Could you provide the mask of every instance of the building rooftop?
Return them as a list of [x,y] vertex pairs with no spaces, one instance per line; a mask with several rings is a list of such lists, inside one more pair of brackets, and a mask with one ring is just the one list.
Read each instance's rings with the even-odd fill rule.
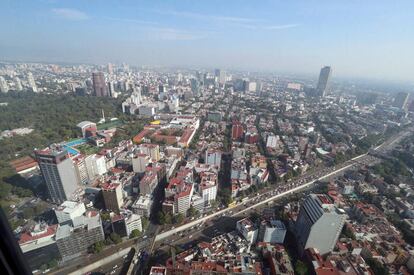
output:
[[37,224],[31,229],[33,230],[25,232],[20,236],[19,243],[21,245],[36,240],[56,234],[56,232],[58,225],[52,225],[48,226],[47,224]]
[[103,191],[112,191],[117,189],[120,185],[119,183],[103,183],[105,184],[101,184],[101,187]]
[[37,167],[38,164],[37,163],[34,159],[29,156],[25,156],[27,157],[24,157],[11,161],[10,164],[15,170],[18,173],[24,171],[24,170],[33,168]]

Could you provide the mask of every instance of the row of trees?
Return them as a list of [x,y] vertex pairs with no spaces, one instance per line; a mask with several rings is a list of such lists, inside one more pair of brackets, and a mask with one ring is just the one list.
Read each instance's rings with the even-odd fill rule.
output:
[[159,213],[158,211],[157,218],[158,221],[161,225],[166,224],[179,224],[183,222],[184,221],[184,217],[181,213],[174,216],[167,212],[167,213],[160,211]]

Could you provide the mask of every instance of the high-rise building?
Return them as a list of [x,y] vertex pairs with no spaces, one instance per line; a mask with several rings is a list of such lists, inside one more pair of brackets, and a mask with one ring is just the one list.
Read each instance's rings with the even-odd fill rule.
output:
[[107,172],[105,157],[101,155],[93,154],[84,158],[84,160],[88,177],[89,181],[91,181],[95,179],[95,178],[104,174]]
[[310,194],[306,199],[301,207],[295,226],[298,244],[302,252],[308,248],[317,248],[321,255],[322,255],[332,252],[345,222],[346,216],[343,211],[339,209],[333,204],[328,196],[323,194]]
[[83,215],[86,211],[86,209],[84,203],[80,202],[68,201],[64,201],[60,206],[55,209],[55,214],[57,218],[59,224],[63,225],[64,224],[73,224],[73,221],[78,217]]
[[6,80],[1,76],[0,77],[0,92],[5,93],[7,93],[9,90]]
[[110,210],[119,213],[120,209],[123,204],[122,185],[120,184],[113,184],[107,183],[109,184],[105,184],[102,186],[102,191],[104,203],[107,210]]
[[139,186],[140,194],[143,195],[152,195],[152,194],[156,187],[158,183],[158,177],[156,173],[151,171],[149,172],[147,172],[144,177],[140,180]]
[[242,124],[241,126],[240,122],[235,122],[234,124],[233,122],[232,131],[232,139],[235,140],[236,140],[242,137],[243,135],[244,130]]
[[317,87],[316,89],[319,96],[324,97],[326,94],[328,86],[328,84],[331,74],[331,67],[327,66],[326,66],[321,69],[318,82]]
[[39,165],[41,173],[46,183],[51,200],[56,203],[60,203],[69,199],[73,196],[79,185],[78,177],[72,160],[69,156],[68,152],[60,147],[56,146],[56,147],[43,150],[36,150],[35,153],[36,159]]
[[205,157],[205,163],[210,165],[214,165],[220,167],[221,165],[221,160],[222,152],[219,150],[214,148],[210,148],[206,150]]
[[112,63],[108,63],[107,66],[108,74],[113,74],[113,64]]
[[117,96],[115,90],[114,82],[113,81],[109,81],[107,84],[108,90],[108,95],[111,97],[115,97]]
[[14,80],[15,88],[16,91],[22,91],[23,89],[23,88],[20,78],[16,76],[13,80]]
[[248,85],[248,90],[249,92],[253,92],[257,91],[257,84],[256,82],[252,82],[250,81]]
[[155,144],[145,143],[147,144],[141,144],[139,147],[140,151],[144,154],[148,155],[151,159],[155,161],[159,161],[160,160],[160,156],[159,145]]
[[98,97],[104,97],[108,96],[108,91],[106,87],[106,84],[104,74],[101,72],[97,72],[92,74],[93,87],[94,95]]
[[37,93],[38,91],[33,75],[30,71],[27,76],[27,79],[29,86],[33,92]]
[[147,194],[148,195],[140,195],[137,200],[136,200],[132,206],[132,209],[135,214],[146,217],[150,217],[152,207],[153,203],[153,199],[151,195]]
[[222,70],[218,69],[216,69],[215,72],[215,77],[217,77],[218,82],[223,85],[225,84],[227,76],[226,78],[226,72]]
[[198,80],[193,78],[193,79],[190,80],[191,89],[194,94],[198,94],[200,90],[199,80],[198,82]]
[[139,153],[132,158],[132,162],[133,170],[135,173],[144,173],[146,170],[146,168],[150,162],[150,158],[147,154]]
[[406,109],[407,107],[408,100],[409,98],[409,94],[405,92],[399,92],[395,97],[394,99],[393,106],[402,109]]
[[59,225],[56,232],[56,243],[63,262],[77,257],[87,252],[87,249],[96,242],[104,240],[104,234],[102,226],[102,222],[99,213],[95,211],[91,211],[75,218],[73,224],[67,224]]
[[85,161],[85,157],[81,154],[80,154],[73,158],[73,160],[74,164],[76,173],[78,177],[79,183],[83,184],[87,184],[89,181],[89,179],[86,165]]

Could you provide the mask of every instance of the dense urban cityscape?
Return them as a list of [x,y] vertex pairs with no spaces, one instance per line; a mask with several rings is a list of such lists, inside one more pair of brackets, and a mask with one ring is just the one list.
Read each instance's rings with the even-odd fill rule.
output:
[[[414,271],[414,190],[413,180],[414,158],[413,120],[414,102],[406,92],[386,93],[336,81],[332,67],[324,65],[317,79],[238,71],[178,69],[151,69],[110,63],[106,66],[2,62],[0,66],[0,113],[3,118],[1,131],[2,163],[1,203],[16,239],[33,274],[366,274],[409,274]],[[55,97],[64,102],[86,99],[85,108],[94,108],[93,113],[79,119],[67,118],[74,125],[55,127],[68,127],[70,131],[62,129],[44,139],[38,125],[48,121],[6,119],[21,106],[37,99],[46,104]],[[89,105],[102,99],[100,107]],[[54,119],[43,114],[43,120]]]
[[314,0],[266,0],[258,1],[236,0],[121,0],[15,0],[0,2],[0,193],[0,275],[403,275],[414,273],[414,0],[363,0],[330,1]]

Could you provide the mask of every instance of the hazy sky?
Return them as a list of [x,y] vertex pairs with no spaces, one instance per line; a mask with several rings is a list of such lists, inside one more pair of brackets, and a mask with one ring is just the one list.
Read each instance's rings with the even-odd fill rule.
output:
[[146,1],[74,0],[0,0],[0,60],[58,61],[103,63],[110,62],[126,62],[138,65],[152,65],[203,66],[317,74],[322,65],[331,65],[336,76],[351,76],[413,81],[414,75],[414,0],[408,0],[267,0],[201,0],[165,1],[151,0]]

